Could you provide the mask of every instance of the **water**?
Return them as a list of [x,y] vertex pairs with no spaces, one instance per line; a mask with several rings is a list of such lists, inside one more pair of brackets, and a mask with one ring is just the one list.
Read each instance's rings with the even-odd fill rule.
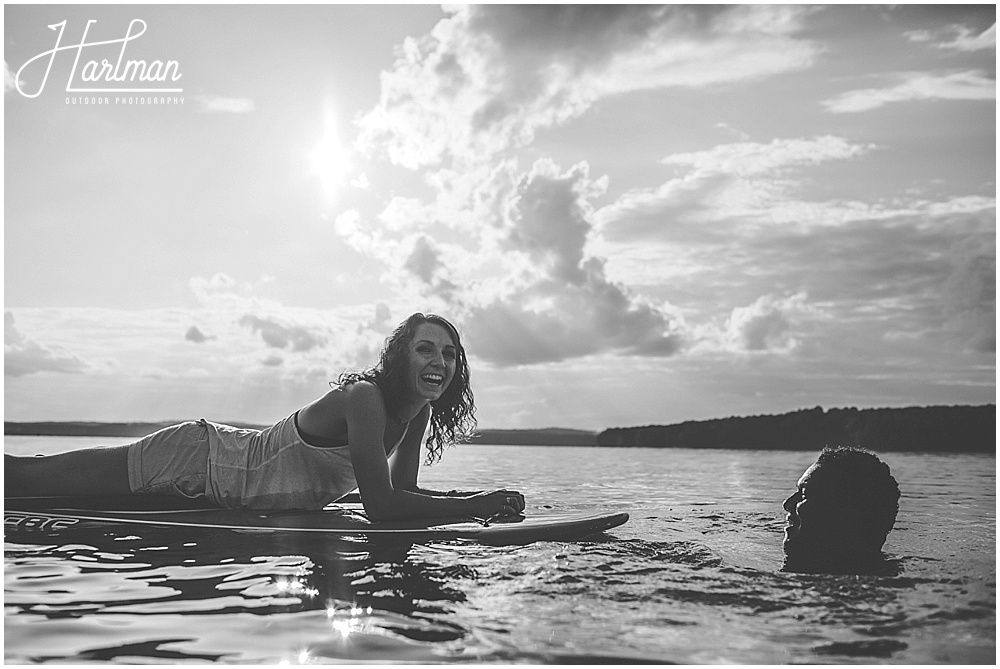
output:
[[[628,510],[632,521],[594,540],[568,543],[541,542],[521,547],[487,547],[457,542],[429,544],[348,541],[291,535],[174,529],[80,532],[5,546],[5,658],[7,662],[307,663],[358,662],[626,663],[995,663],[995,457],[890,453],[884,456],[902,487],[901,511],[885,550],[902,562],[896,577],[817,576],[780,573],[783,515],[780,505],[815,454],[798,452],[466,446],[447,451],[441,464],[423,470],[421,481],[426,487],[476,489],[506,485],[526,493],[529,511]],[[4,449],[10,453],[58,452],[108,439],[7,437]]]

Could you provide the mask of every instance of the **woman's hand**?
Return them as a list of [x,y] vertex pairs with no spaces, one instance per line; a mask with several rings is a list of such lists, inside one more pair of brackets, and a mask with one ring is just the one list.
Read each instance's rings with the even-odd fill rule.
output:
[[525,508],[524,496],[517,491],[497,490],[497,491],[477,493],[466,498],[470,506],[472,516],[480,518],[489,518],[499,516],[511,516],[520,514]]

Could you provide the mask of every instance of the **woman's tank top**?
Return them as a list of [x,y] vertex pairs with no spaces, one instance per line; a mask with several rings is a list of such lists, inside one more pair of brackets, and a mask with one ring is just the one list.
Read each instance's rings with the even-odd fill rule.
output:
[[[206,421],[209,438],[209,468],[206,486],[206,497],[223,508],[268,509],[319,509],[357,488],[349,446],[318,447],[307,444],[299,432],[293,414],[264,430],[242,429]],[[409,429],[408,423],[398,442],[389,451],[390,456],[402,441]]]

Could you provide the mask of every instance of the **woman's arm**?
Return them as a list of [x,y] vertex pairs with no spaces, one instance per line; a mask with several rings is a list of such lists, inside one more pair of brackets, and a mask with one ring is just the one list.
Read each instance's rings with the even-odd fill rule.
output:
[[[408,447],[397,455],[399,460],[391,472],[385,453],[383,441],[386,422],[386,414],[381,392],[373,384],[361,381],[350,386],[347,391],[345,412],[348,426],[349,444],[355,476],[365,511],[371,520],[382,520],[427,517],[464,516],[487,517],[521,512],[524,507],[523,496],[515,492],[498,491],[466,497],[452,497],[428,495],[408,488],[416,485],[416,473],[419,466],[419,447],[422,431],[414,431],[415,437],[407,436],[400,448]],[[425,426],[429,413],[422,418]]]

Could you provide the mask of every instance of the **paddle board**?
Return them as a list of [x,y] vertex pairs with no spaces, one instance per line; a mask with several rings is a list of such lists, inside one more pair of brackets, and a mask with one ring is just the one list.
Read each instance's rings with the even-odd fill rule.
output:
[[365,519],[360,503],[333,504],[316,511],[286,511],[232,510],[207,507],[203,502],[163,496],[140,495],[116,497],[48,497],[6,498],[4,512],[6,538],[14,540],[21,533],[59,533],[71,530],[96,529],[113,525],[135,525],[151,527],[184,527],[258,532],[291,532],[417,541],[462,539],[487,544],[523,544],[538,541],[561,541],[578,539],[622,525],[629,519],[628,513],[556,514],[533,514],[487,520],[452,518],[375,522]]

